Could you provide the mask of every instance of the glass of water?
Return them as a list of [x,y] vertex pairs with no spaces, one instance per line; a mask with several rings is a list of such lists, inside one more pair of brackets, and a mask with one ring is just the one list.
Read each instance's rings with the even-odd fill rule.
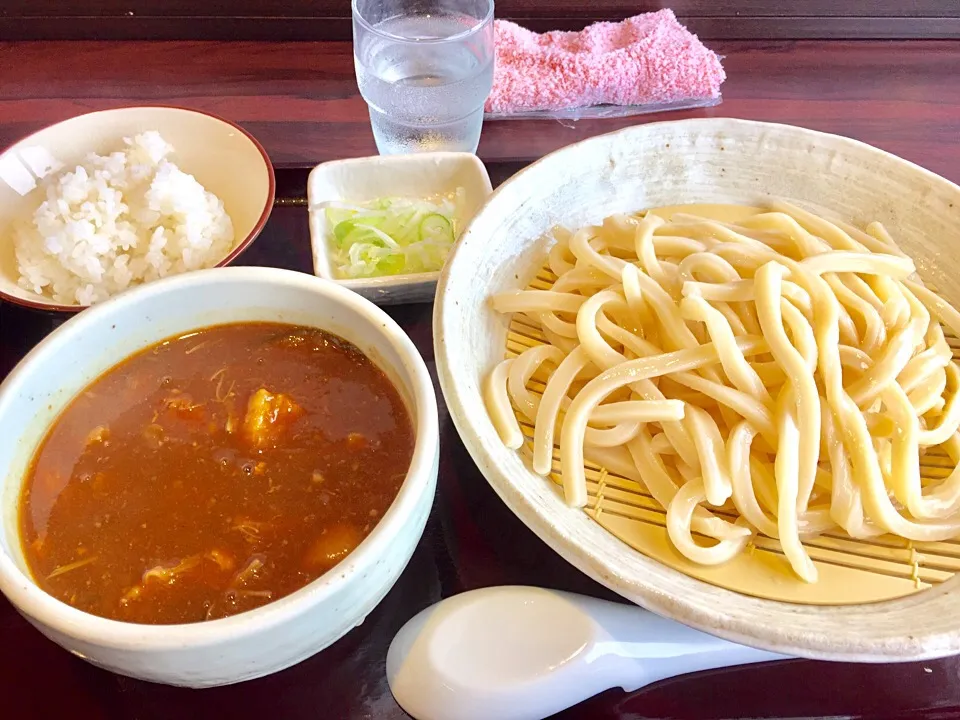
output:
[[380,154],[395,154],[441,150],[476,152],[483,119],[483,106],[492,88],[494,63],[493,0],[352,0],[355,69],[360,92],[368,105],[374,137]]

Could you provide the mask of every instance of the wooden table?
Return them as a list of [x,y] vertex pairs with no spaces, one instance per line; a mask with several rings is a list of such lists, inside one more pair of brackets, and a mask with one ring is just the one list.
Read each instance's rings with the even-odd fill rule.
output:
[[[324,652],[286,672],[233,687],[196,691],[157,686],[109,674],[67,654],[41,636],[0,598],[0,718],[188,719],[193,718],[403,718],[384,681],[384,655],[390,639],[407,618],[434,601],[462,590],[502,583],[534,584],[608,597],[612,594],[577,572],[546,547],[502,505],[476,469],[445,412],[441,399],[441,462],[438,495],[422,542],[398,583],[367,621]],[[48,123],[92,109],[151,102],[179,104],[215,112],[242,123],[263,142],[277,165],[280,196],[294,201],[303,196],[307,168],[320,161],[375,152],[364,106],[356,91],[348,43],[254,43],[40,42],[0,44],[0,147]],[[637,122],[696,116],[730,116],[786,122],[844,134],[869,142],[960,182],[960,42],[762,42],[717,44],[728,72],[724,103],[717,108],[630,120],[585,122],[499,122],[486,125],[479,151],[497,183],[540,155],[576,140]],[[707,673],[660,684],[631,695],[612,690],[561,715],[565,718],[890,717],[955,718],[960,712],[960,660],[889,666],[840,665],[801,661]],[[285,203],[276,208],[264,233],[241,259],[244,264],[272,265],[311,272],[305,208]],[[0,304],[0,378],[60,320]],[[412,305],[390,309],[434,369],[429,305]]]

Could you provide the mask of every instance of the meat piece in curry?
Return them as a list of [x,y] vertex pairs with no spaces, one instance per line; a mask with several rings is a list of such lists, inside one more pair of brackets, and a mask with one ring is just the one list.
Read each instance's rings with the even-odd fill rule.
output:
[[281,393],[273,393],[264,388],[259,388],[250,397],[243,426],[243,431],[250,446],[259,450],[267,447],[281,440],[284,427],[302,415],[303,411],[288,395]]
[[25,556],[37,583],[48,593],[82,610],[113,619],[143,623],[185,623],[220,618],[254,608],[298,590],[345,558],[367,535],[392,502],[406,474],[412,456],[413,432],[408,412],[396,389],[381,371],[353,345],[319,330],[269,323],[247,323],[214,327],[165,341],[120,363],[86,388],[58,418],[35,455],[21,494],[20,524]]

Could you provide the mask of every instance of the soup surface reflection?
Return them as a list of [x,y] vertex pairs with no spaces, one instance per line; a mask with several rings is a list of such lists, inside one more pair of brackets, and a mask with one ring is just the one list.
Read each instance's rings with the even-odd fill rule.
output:
[[399,393],[379,368],[350,343],[320,330],[273,323],[245,323],[212,327],[160,343],[120,363],[86,388],[57,419],[33,459],[20,499],[20,529],[26,560],[40,588],[80,610],[123,621],[162,624],[205,621],[247,611],[289,594],[331,569],[360,543],[391,504],[408,470],[414,444],[411,420]]

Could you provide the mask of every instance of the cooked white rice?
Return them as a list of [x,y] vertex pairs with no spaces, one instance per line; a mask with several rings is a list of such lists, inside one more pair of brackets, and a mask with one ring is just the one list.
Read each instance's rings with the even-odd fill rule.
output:
[[28,221],[15,227],[15,249],[20,273],[19,286],[62,303],[88,305],[101,301],[132,286],[177,273],[214,266],[232,249],[234,238],[233,226],[221,200],[207,190],[192,176],[181,171],[169,158],[174,149],[155,130],[124,139],[124,148],[107,156],[91,155],[73,170],[49,176],[35,193],[45,197]]

